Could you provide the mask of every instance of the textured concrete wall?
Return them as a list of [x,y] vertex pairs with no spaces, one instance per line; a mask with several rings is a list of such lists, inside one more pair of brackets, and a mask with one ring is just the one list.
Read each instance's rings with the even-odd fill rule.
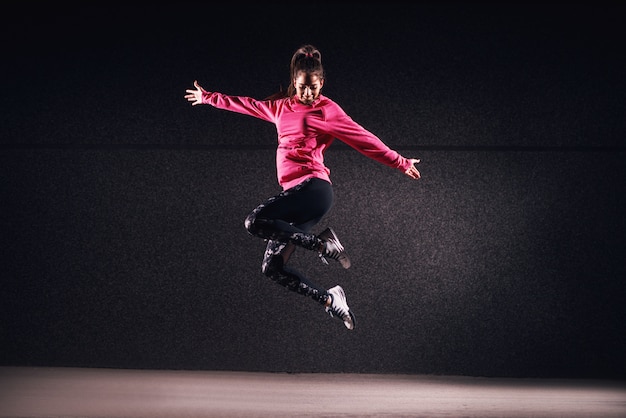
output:
[[[48,11],[75,25],[54,25],[43,11],[33,16],[20,15],[3,26],[3,35],[21,38],[9,48],[1,115],[0,172],[2,279],[2,364],[271,371],[409,373],[503,376],[625,377],[624,295],[625,179],[623,58],[612,52],[621,32],[610,13],[589,13],[583,6],[552,6],[538,10],[521,6],[415,6],[408,9],[392,4],[361,9],[361,19],[352,19],[349,6],[327,6],[318,23],[270,23],[270,18],[290,18],[282,9],[259,8],[251,19],[181,7],[153,9],[136,21],[139,11],[100,10]],[[265,122],[205,107],[191,107],[182,97],[195,78],[209,89],[261,98],[283,83],[292,51],[304,41],[319,45],[329,74],[325,92],[357,120],[407,157],[421,157],[422,180],[413,181],[337,142],[326,154],[335,188],[335,206],[318,227],[334,226],[354,261],[351,270],[322,265],[314,254],[299,250],[292,263],[325,287],[341,283],[357,316],[357,330],[350,332],[311,301],[281,288],[259,274],[264,242],[246,234],[242,220],[257,204],[278,191],[273,163],[276,130]]]

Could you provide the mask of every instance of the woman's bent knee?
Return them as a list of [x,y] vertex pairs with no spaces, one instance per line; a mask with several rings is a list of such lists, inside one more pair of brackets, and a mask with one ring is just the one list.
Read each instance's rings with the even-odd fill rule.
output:
[[255,214],[253,213],[252,213],[248,215],[244,221],[244,226],[248,233],[252,235],[256,235],[256,233],[257,229],[255,224],[256,218]]

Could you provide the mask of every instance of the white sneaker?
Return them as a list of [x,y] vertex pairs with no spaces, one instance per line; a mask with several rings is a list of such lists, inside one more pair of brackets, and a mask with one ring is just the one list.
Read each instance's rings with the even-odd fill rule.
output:
[[348,257],[343,246],[332,228],[328,228],[317,236],[325,243],[323,248],[319,254],[320,258],[325,264],[329,264],[325,258],[329,258],[337,260],[342,264],[343,268],[348,269],[351,265],[350,259]]
[[335,316],[343,320],[345,326],[350,330],[354,329],[355,325],[355,319],[354,315],[350,310],[348,306],[343,288],[338,285],[327,291],[331,298],[331,305],[325,308],[326,312],[332,317]]

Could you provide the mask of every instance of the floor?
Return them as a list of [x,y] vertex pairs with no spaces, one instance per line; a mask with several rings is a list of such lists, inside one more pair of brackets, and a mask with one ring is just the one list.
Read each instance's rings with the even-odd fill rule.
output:
[[626,417],[626,382],[595,380],[482,378],[474,377],[415,375],[338,374],[300,374],[212,371],[178,371],[74,368],[0,367],[0,417],[22,418],[29,417],[133,418],[182,417],[468,417],[596,417],[609,418]]

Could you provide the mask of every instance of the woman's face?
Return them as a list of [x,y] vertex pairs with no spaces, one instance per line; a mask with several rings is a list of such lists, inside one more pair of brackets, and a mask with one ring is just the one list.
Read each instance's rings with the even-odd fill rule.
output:
[[299,101],[303,104],[309,105],[319,97],[321,89],[324,83],[324,80],[319,78],[317,75],[309,74],[303,72],[299,72],[297,76],[293,81],[296,92],[296,95]]

